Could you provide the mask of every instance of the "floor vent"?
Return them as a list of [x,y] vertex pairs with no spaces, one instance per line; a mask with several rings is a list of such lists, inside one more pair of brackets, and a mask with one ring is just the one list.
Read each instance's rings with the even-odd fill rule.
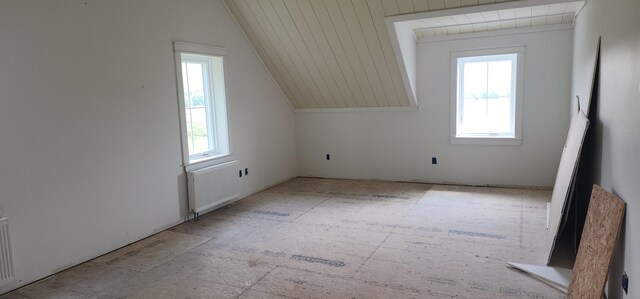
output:
[[12,249],[10,241],[10,236],[9,231],[8,218],[4,218],[0,219],[0,285],[4,284],[8,282],[13,281],[14,277],[14,269],[13,262]]

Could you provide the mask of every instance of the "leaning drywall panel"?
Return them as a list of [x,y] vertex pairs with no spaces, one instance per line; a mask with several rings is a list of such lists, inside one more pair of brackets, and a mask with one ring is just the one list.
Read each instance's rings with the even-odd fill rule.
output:
[[640,49],[640,0],[617,0],[613,6],[611,1],[599,0],[589,0],[577,19],[575,25],[572,95],[584,95],[590,81],[588,77],[596,50],[595,41],[602,35],[599,88],[599,100],[596,113],[599,122],[596,137],[599,144],[595,150],[595,182],[608,190],[614,190],[615,194],[627,201],[627,214],[621,239],[622,246],[616,252],[609,279],[614,283],[609,284],[607,291],[608,298],[625,298],[624,292],[620,285],[622,275],[625,270],[629,278],[629,291],[626,298],[637,298],[640,287],[640,240],[637,236],[640,229],[640,187],[638,180],[640,176],[640,136],[640,100]]
[[577,111],[572,118],[571,126],[570,126],[565,146],[563,150],[553,190],[549,215],[549,228],[547,235],[548,261],[550,261],[555,245],[560,226],[561,221],[568,205],[568,201],[570,194],[570,190],[577,167],[582,146],[588,125],[588,120],[582,111]]

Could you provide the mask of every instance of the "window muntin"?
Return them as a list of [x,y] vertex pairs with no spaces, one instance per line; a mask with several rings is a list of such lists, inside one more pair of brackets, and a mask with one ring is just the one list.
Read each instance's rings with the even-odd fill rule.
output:
[[179,94],[182,120],[183,149],[186,153],[185,158],[185,165],[230,155],[227,123],[226,102],[224,78],[223,56],[218,54],[223,53],[222,49],[213,47],[188,44],[176,43],[176,58],[179,65],[178,69],[179,79]]
[[524,47],[516,47],[514,48],[507,48],[452,52],[452,103],[451,140],[455,143],[493,143],[502,144],[500,143],[520,144],[521,140],[522,104],[522,82]]

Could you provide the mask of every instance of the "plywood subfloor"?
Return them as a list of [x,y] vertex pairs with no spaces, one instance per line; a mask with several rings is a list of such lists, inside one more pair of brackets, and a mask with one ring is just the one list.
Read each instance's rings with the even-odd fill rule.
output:
[[241,200],[232,205],[201,216],[198,221],[191,221],[6,295],[2,298],[227,298],[540,298],[563,298],[561,293],[506,266],[506,261],[543,265],[546,258],[545,243],[546,205],[551,193],[547,191],[431,185],[421,184],[299,178]]

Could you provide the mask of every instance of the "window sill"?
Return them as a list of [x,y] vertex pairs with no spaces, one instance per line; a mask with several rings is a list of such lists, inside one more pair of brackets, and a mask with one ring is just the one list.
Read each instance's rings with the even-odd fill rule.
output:
[[224,155],[212,156],[195,159],[190,161],[184,165],[186,171],[193,171],[208,167],[217,165],[225,163],[233,160],[233,156],[230,154],[226,154]]
[[522,138],[502,137],[450,137],[450,142],[453,144],[479,145],[522,145]]

